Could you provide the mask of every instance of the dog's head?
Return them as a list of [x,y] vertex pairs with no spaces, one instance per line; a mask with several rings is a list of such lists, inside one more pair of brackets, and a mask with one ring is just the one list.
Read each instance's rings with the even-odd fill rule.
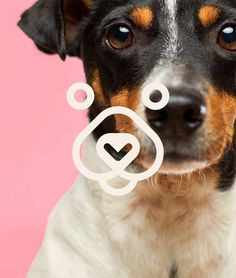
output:
[[[231,0],[111,0],[40,0],[22,15],[19,25],[34,41],[40,50],[51,54],[58,53],[63,60],[68,55],[82,57],[88,82],[95,90],[96,98],[95,103],[90,110],[90,118],[93,119],[100,112],[110,106],[119,105],[129,107],[138,113],[160,136],[164,144],[165,152],[165,160],[161,171],[168,173],[182,173],[200,169],[219,162],[233,141],[236,110],[236,2]],[[128,132],[136,135],[142,143],[142,148],[139,159],[140,163],[147,167],[152,160],[154,155],[153,145],[137,127],[125,116],[117,115],[104,123],[96,132],[97,136],[110,132]],[[155,81],[159,81],[169,88],[171,97],[168,106],[160,111],[150,111],[141,103],[141,94],[145,86]],[[152,101],[157,102],[161,93],[154,89],[151,95]]]

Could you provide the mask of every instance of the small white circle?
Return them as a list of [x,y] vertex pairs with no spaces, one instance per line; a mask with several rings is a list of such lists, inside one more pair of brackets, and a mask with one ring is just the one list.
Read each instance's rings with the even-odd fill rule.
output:
[[[85,83],[79,82],[80,83],[75,83],[68,89],[67,96],[67,100],[70,106],[76,110],[85,110],[89,108],[93,104],[95,97],[93,89],[89,85]],[[76,98],[76,94],[79,90],[84,91],[86,95],[86,97],[85,101],[81,102],[77,101]]]
[[[144,105],[148,108],[152,110],[160,110],[162,109],[169,103],[170,97],[169,91],[166,86],[157,81],[155,81],[151,83],[144,87],[142,94],[142,101]],[[151,95],[154,91],[158,91],[160,92],[162,96],[160,101],[158,102],[154,102],[150,100]]]

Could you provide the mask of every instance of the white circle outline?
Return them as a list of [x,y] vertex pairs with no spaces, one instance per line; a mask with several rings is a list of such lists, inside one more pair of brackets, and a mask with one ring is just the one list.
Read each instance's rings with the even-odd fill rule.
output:
[[[80,82],[76,83],[75,83],[68,89],[67,96],[67,100],[69,104],[73,109],[78,110],[86,110],[93,104],[95,97],[93,89],[88,84]],[[86,93],[86,97],[85,101],[81,102],[77,101],[75,97],[77,92],[80,90],[83,91]]]
[[[169,91],[166,86],[165,86],[161,83],[157,81],[154,81],[144,87],[142,94],[142,101],[144,105],[148,108],[152,110],[160,110],[162,109],[169,103],[170,97]],[[160,101],[159,102],[155,102],[151,101],[150,97],[151,95],[155,90],[158,90],[162,95],[162,97]]]

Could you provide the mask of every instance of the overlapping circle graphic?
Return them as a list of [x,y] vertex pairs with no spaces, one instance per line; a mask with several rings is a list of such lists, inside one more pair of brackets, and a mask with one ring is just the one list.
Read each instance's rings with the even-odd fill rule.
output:
[[[91,180],[97,181],[105,192],[114,196],[123,196],[129,194],[136,186],[141,181],[149,178],[152,176],[158,171],[162,164],[164,157],[164,148],[161,139],[151,127],[132,110],[126,107],[118,106],[114,106],[104,110],[79,134],[74,143],[73,148],[73,160],[76,167],[79,172],[86,177]],[[116,115],[121,114],[127,116],[134,122],[136,126],[146,134],[154,144],[156,151],[156,157],[151,167],[144,172],[140,173],[131,173],[125,170],[138,157],[140,150],[140,144],[138,139],[133,134],[125,133],[108,133],[99,138],[96,144],[96,150],[98,155],[110,169],[110,171],[103,173],[96,173],[88,169],[84,163],[80,154],[84,142],[105,119],[113,115]],[[84,110],[89,108],[93,103],[95,97],[93,89],[87,83],[74,83],[69,89],[67,95],[67,100],[71,107],[77,110]],[[148,108],[152,110],[159,110],[165,107],[169,101],[169,91],[164,85],[158,82],[154,82],[144,87],[142,95],[143,104]],[[113,147],[118,153],[128,144],[132,147],[121,160],[117,161],[104,147],[108,144]],[[117,177],[123,178],[129,182],[124,188],[113,188],[108,182]],[[159,102],[152,102],[150,98],[151,93],[157,90],[163,95]],[[78,91],[84,91],[87,97],[83,103],[76,100],[76,95]]]

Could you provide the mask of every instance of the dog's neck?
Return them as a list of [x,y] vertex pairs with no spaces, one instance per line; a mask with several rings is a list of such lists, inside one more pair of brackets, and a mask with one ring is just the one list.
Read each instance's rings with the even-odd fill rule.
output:
[[[104,218],[110,235],[113,241],[117,243],[121,251],[126,249],[121,242],[126,242],[127,236],[130,245],[135,247],[140,238],[148,238],[154,234],[155,242],[158,240],[159,235],[164,235],[169,234],[170,229],[173,233],[168,240],[172,240],[176,235],[176,227],[178,230],[177,238],[183,239],[187,237],[186,232],[195,234],[194,227],[199,227],[203,231],[212,224],[217,226],[219,221],[223,220],[234,223],[236,208],[236,184],[226,191],[221,191],[217,189],[220,173],[213,167],[201,170],[188,175],[166,175],[158,174],[147,180],[140,182],[132,192],[122,198],[111,196],[104,192],[96,182],[87,179],[86,188],[90,191]],[[84,162],[94,170],[105,170],[100,162],[98,163],[96,152],[96,142],[91,135],[85,145]],[[118,187],[126,186],[118,179],[112,185]],[[172,251],[173,245],[170,250]]]

